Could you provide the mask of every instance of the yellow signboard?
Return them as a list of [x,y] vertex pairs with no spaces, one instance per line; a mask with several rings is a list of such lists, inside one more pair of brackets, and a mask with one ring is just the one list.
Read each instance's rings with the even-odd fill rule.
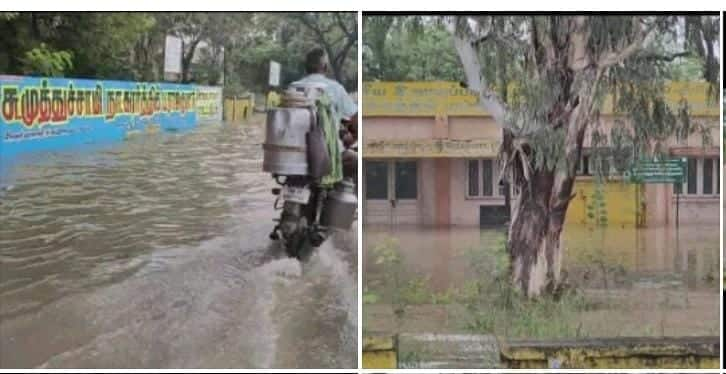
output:
[[456,82],[448,82],[437,81],[433,82],[365,82],[363,86],[363,116],[434,116],[438,114],[443,114],[463,116],[482,116],[487,114],[478,104],[478,97],[471,94],[469,90],[461,87]]
[[[363,116],[406,116],[410,117],[425,116],[433,116],[444,114],[451,116],[487,116],[486,112],[478,103],[478,97],[455,82],[434,81],[426,82],[364,82],[363,89]],[[673,82],[665,89],[668,102],[675,108],[683,97],[687,99],[693,115],[719,117],[719,109],[718,100],[710,100],[707,96],[707,84],[703,82]],[[602,110],[602,114],[612,114],[612,100],[609,96],[605,101]]]
[[441,158],[445,157],[454,158],[480,158],[485,157],[489,158],[496,157],[500,146],[500,142],[489,139],[455,140],[447,139],[427,139],[423,140],[385,140],[371,141],[364,144],[363,149],[364,158]]

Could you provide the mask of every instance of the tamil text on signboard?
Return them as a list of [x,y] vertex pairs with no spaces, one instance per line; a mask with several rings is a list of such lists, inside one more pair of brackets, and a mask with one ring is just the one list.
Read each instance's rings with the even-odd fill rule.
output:
[[129,132],[149,128],[180,130],[192,128],[200,123],[221,121],[221,88],[179,84],[55,78],[43,78],[16,76],[0,76],[0,149],[5,154],[25,151],[57,149],[123,139]]
[[629,169],[629,180],[634,183],[682,183],[686,172],[687,163],[685,159],[673,158],[674,159],[650,160],[639,160]]

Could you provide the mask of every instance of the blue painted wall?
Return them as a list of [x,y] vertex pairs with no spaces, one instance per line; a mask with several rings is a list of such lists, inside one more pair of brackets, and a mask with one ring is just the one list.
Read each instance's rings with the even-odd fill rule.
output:
[[187,130],[201,123],[221,121],[222,105],[221,88],[181,84],[54,78],[46,78],[0,75],[0,158],[7,158],[26,152],[67,149],[88,145],[95,145],[123,140],[130,132],[146,130],[150,126],[166,130]]

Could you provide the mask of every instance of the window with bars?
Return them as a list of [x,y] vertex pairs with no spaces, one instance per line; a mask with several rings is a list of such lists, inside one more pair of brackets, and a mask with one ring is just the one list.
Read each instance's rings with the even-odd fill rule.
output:
[[687,158],[687,166],[686,177],[683,183],[674,185],[674,192],[680,194],[698,196],[718,196],[720,188],[720,164],[718,158]]
[[388,199],[388,165],[386,161],[365,161],[364,166],[366,194],[366,199],[371,199],[384,200]]
[[496,163],[494,159],[480,159],[476,160],[467,160],[467,197],[488,197],[505,196],[504,186],[500,186],[496,168]]
[[604,176],[610,176],[614,171],[613,166],[612,157],[597,157],[584,151],[577,166],[576,175],[581,176],[591,176],[596,175],[599,171]]

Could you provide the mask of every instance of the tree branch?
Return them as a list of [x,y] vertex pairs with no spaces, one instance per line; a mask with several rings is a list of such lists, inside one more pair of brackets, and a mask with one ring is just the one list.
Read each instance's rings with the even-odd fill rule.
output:
[[334,15],[338,25],[343,32],[347,37],[351,38],[356,35],[355,34],[355,29],[354,27],[353,31],[348,31],[348,30],[340,14],[340,13],[335,12]]
[[334,72],[336,76],[336,80],[342,81],[342,70],[344,62],[350,50],[357,40],[357,38],[353,39],[349,39],[342,49],[338,54],[335,59],[335,65]]
[[637,57],[640,59],[652,61],[658,61],[673,62],[676,58],[685,57],[689,57],[693,55],[691,52],[687,51],[680,52],[671,54],[657,54],[653,53],[651,54],[647,54]]
[[486,80],[481,74],[482,69],[477,52],[469,39],[455,33],[454,38],[454,43],[465,73],[467,82],[468,88],[478,94],[480,100],[480,104],[490,113],[497,123],[504,125],[505,121],[505,115],[507,110],[506,106],[491,88]]
[[322,46],[328,55],[330,56],[333,50],[332,46],[330,45],[325,37],[326,33],[321,30],[315,23],[310,21],[305,14],[303,14],[297,17],[299,21],[316,35],[318,41]]
[[650,25],[646,27],[639,25],[641,18],[634,18],[633,21],[639,29],[632,42],[618,51],[612,51],[602,56],[599,60],[597,64],[599,68],[604,69],[621,62],[631,56],[641,48],[643,43],[645,40],[655,28],[657,22],[654,22]]
[[591,57],[587,50],[587,46],[590,35],[590,30],[587,24],[587,18],[584,16],[577,16],[572,21],[574,26],[572,31],[569,36],[570,59],[569,66],[575,71],[584,69],[591,65]]

